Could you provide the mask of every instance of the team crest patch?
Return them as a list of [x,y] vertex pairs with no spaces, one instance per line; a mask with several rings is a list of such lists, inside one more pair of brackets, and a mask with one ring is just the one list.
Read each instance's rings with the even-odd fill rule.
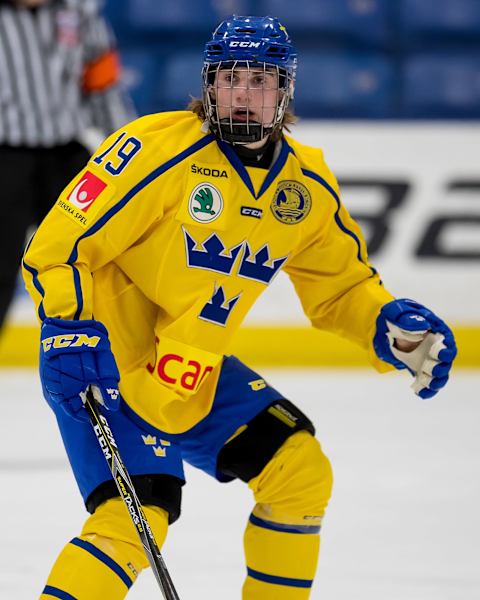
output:
[[296,181],[287,180],[279,183],[271,204],[271,210],[276,219],[286,224],[295,224],[300,222],[309,214],[311,207],[311,197],[307,188],[302,184]]
[[223,209],[223,199],[221,194],[216,187],[209,183],[201,183],[194,188],[190,196],[188,204],[189,215],[196,221],[202,223],[207,223],[213,221],[219,217]]

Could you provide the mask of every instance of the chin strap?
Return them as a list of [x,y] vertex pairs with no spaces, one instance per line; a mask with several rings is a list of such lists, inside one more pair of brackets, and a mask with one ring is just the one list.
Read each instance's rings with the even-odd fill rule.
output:
[[233,145],[233,148],[237,155],[245,166],[250,166],[269,169],[273,161],[277,144],[271,140],[266,140],[265,144],[261,147],[256,149],[248,148],[243,145]]
[[258,123],[251,123],[247,125],[246,123],[231,123],[230,119],[223,119],[218,126],[218,134],[222,140],[232,144],[244,145],[260,141],[272,133],[274,128],[272,127],[265,127]]

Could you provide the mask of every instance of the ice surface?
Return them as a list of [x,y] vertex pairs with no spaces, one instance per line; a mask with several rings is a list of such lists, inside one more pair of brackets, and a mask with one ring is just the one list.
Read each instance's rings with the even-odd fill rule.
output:
[[[319,438],[334,467],[335,481],[334,493],[323,529],[322,556],[311,600],[480,600],[480,371],[458,371],[439,398],[423,402],[410,393],[408,375],[398,373],[381,376],[369,371],[299,370],[264,370],[261,374],[314,418]],[[36,372],[28,370],[1,370],[2,414],[0,419],[1,537],[0,599],[27,600],[38,598],[54,558],[64,543],[77,534],[86,515],[66,460],[54,420],[41,397]],[[188,469],[182,519],[172,527],[163,553],[182,600],[238,600],[243,577],[242,532],[252,505],[251,495],[242,483],[219,484],[196,470]],[[162,598],[151,573],[144,573],[127,597],[132,600]]]

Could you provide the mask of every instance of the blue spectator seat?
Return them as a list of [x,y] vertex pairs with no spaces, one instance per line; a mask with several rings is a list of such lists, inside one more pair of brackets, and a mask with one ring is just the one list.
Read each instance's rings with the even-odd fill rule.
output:
[[264,14],[278,17],[297,40],[304,32],[311,32],[318,35],[317,41],[322,43],[322,36],[342,36],[369,44],[382,45],[388,44],[391,38],[391,0],[330,0],[261,0],[260,4]]
[[154,97],[158,66],[155,57],[149,49],[137,48],[139,49],[124,49],[121,51],[122,71],[122,80],[131,95],[137,111],[139,115],[145,114],[158,111],[159,107],[155,105],[155,99]]
[[300,116],[311,118],[371,118],[480,119],[480,0],[106,0],[106,15],[112,21],[117,37],[124,67],[124,79],[140,114],[185,108],[191,95],[199,96],[201,91],[201,70],[204,44],[215,24],[230,14],[268,14],[279,17],[291,34],[299,50],[298,82],[295,107]]
[[173,55],[164,57],[164,69],[161,78],[156,82],[157,90],[156,96],[160,101],[163,110],[181,110],[185,109],[192,96],[201,97],[201,73],[203,62],[203,54],[197,50],[174,53]]
[[391,115],[395,81],[395,72],[393,66],[384,55],[376,53],[358,53],[354,55],[346,53],[329,53],[319,51],[315,52],[304,52],[298,70],[298,82],[295,101],[295,109],[299,116],[309,116],[323,118],[333,117],[368,118],[387,117]]
[[412,56],[405,64],[404,73],[403,98],[403,111],[407,117],[439,118],[480,118],[480,49],[474,53],[446,54],[421,54]]
[[241,14],[248,13],[250,8],[250,0],[127,0],[126,17],[131,28],[138,31],[150,32],[155,31],[192,31],[209,32],[225,17],[234,13]]
[[410,36],[434,36],[458,38],[475,37],[480,42],[480,0],[400,0],[399,21],[399,27],[403,32],[406,38]]

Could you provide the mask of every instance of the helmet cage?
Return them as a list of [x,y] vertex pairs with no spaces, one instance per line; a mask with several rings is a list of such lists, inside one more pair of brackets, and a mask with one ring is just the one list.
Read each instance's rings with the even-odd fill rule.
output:
[[[205,61],[202,73],[203,81],[203,101],[206,118],[212,131],[221,139],[229,143],[244,145],[259,141],[281,128],[286,109],[293,95],[294,85],[294,77],[292,71],[277,64],[247,60],[230,60],[214,63]],[[260,107],[255,106],[255,112],[260,113],[262,118],[258,121],[250,118],[250,95],[252,76],[256,73],[268,73],[276,72],[276,85],[275,106],[269,106],[265,104],[265,92],[263,95],[264,99]],[[246,82],[246,105],[241,107],[233,107],[233,95],[236,88],[234,81],[234,72],[244,71],[247,73]],[[229,104],[221,106],[219,102],[219,75],[220,71],[231,71]],[[246,121],[234,121],[234,109],[243,108],[246,112]],[[273,117],[266,123],[264,116],[266,111],[273,110]],[[221,112],[228,112],[228,117],[220,117],[220,108],[225,109]],[[268,90],[262,85],[263,91]]]

